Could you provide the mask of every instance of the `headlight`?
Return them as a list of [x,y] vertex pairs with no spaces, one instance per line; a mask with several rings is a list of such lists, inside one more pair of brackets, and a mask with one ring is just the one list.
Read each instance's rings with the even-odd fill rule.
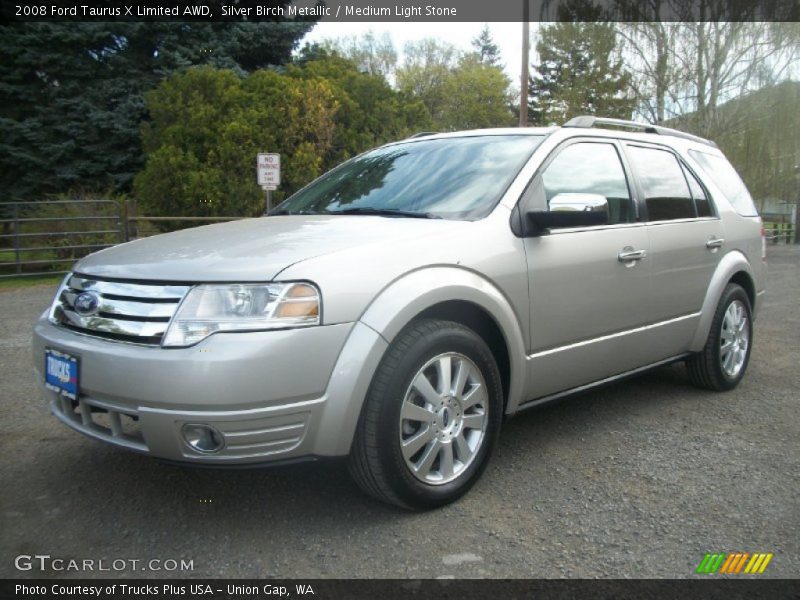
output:
[[321,302],[319,290],[309,283],[296,282],[292,283],[249,284],[217,284],[199,285],[192,288],[179,307],[162,342],[163,346],[180,347],[193,345],[216,332],[251,331],[311,326],[320,324]]

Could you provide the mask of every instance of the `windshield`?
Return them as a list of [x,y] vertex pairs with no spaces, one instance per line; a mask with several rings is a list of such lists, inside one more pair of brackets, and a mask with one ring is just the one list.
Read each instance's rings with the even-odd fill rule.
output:
[[321,177],[283,202],[272,214],[377,214],[456,219],[475,219],[488,215],[544,136],[520,135],[484,136],[422,140],[397,144],[373,150],[344,163]]

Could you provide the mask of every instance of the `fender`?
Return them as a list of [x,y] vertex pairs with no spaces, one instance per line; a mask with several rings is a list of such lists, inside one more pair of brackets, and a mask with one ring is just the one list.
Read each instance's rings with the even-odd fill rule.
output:
[[702,350],[707,340],[714,314],[725,287],[730,280],[737,272],[745,271],[754,283],[756,278],[751,267],[744,254],[737,250],[732,250],[721,259],[710,281],[701,311],[701,315],[690,348],[694,353]]
[[519,318],[506,296],[488,279],[466,268],[453,266],[436,266],[413,271],[398,279],[384,289],[366,309],[360,320],[379,333],[389,344],[410,321],[423,311],[439,303],[455,300],[469,302],[483,309],[492,317],[503,335],[509,354],[510,370],[507,412],[514,412],[523,394],[525,378],[525,345]]
[[414,271],[397,279],[382,290],[365,310],[347,340],[334,368],[326,393],[327,399],[319,424],[321,436],[314,453],[323,456],[341,456],[349,453],[363,403],[372,377],[390,343],[410,321],[426,309],[443,302],[454,300],[470,302],[485,310],[494,319],[502,334],[508,349],[510,368],[507,413],[513,413],[521,401],[526,377],[525,348],[518,317],[509,302],[499,289],[486,279],[464,268],[447,266],[437,266]]

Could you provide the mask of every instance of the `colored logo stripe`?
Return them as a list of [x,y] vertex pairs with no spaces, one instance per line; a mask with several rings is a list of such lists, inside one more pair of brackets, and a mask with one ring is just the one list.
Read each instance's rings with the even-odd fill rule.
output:
[[737,574],[741,573],[750,574],[762,574],[775,554],[771,553],[756,553],[752,554],[745,552],[737,552],[735,553],[706,553],[703,559],[696,570],[696,574],[712,574],[716,573],[725,574]]

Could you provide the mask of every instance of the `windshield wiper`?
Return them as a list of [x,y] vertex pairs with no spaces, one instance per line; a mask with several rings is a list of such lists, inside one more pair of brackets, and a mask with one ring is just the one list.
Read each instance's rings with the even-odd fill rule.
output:
[[386,208],[385,209],[368,207],[355,207],[346,209],[326,211],[326,214],[366,215],[387,216],[415,218],[436,219],[440,219],[443,217],[427,212],[421,212],[407,211],[398,209]]
[[314,215],[325,214],[317,211],[304,210],[290,211],[292,210],[277,209],[279,210],[273,210],[265,214],[265,216],[285,216],[300,215]]

